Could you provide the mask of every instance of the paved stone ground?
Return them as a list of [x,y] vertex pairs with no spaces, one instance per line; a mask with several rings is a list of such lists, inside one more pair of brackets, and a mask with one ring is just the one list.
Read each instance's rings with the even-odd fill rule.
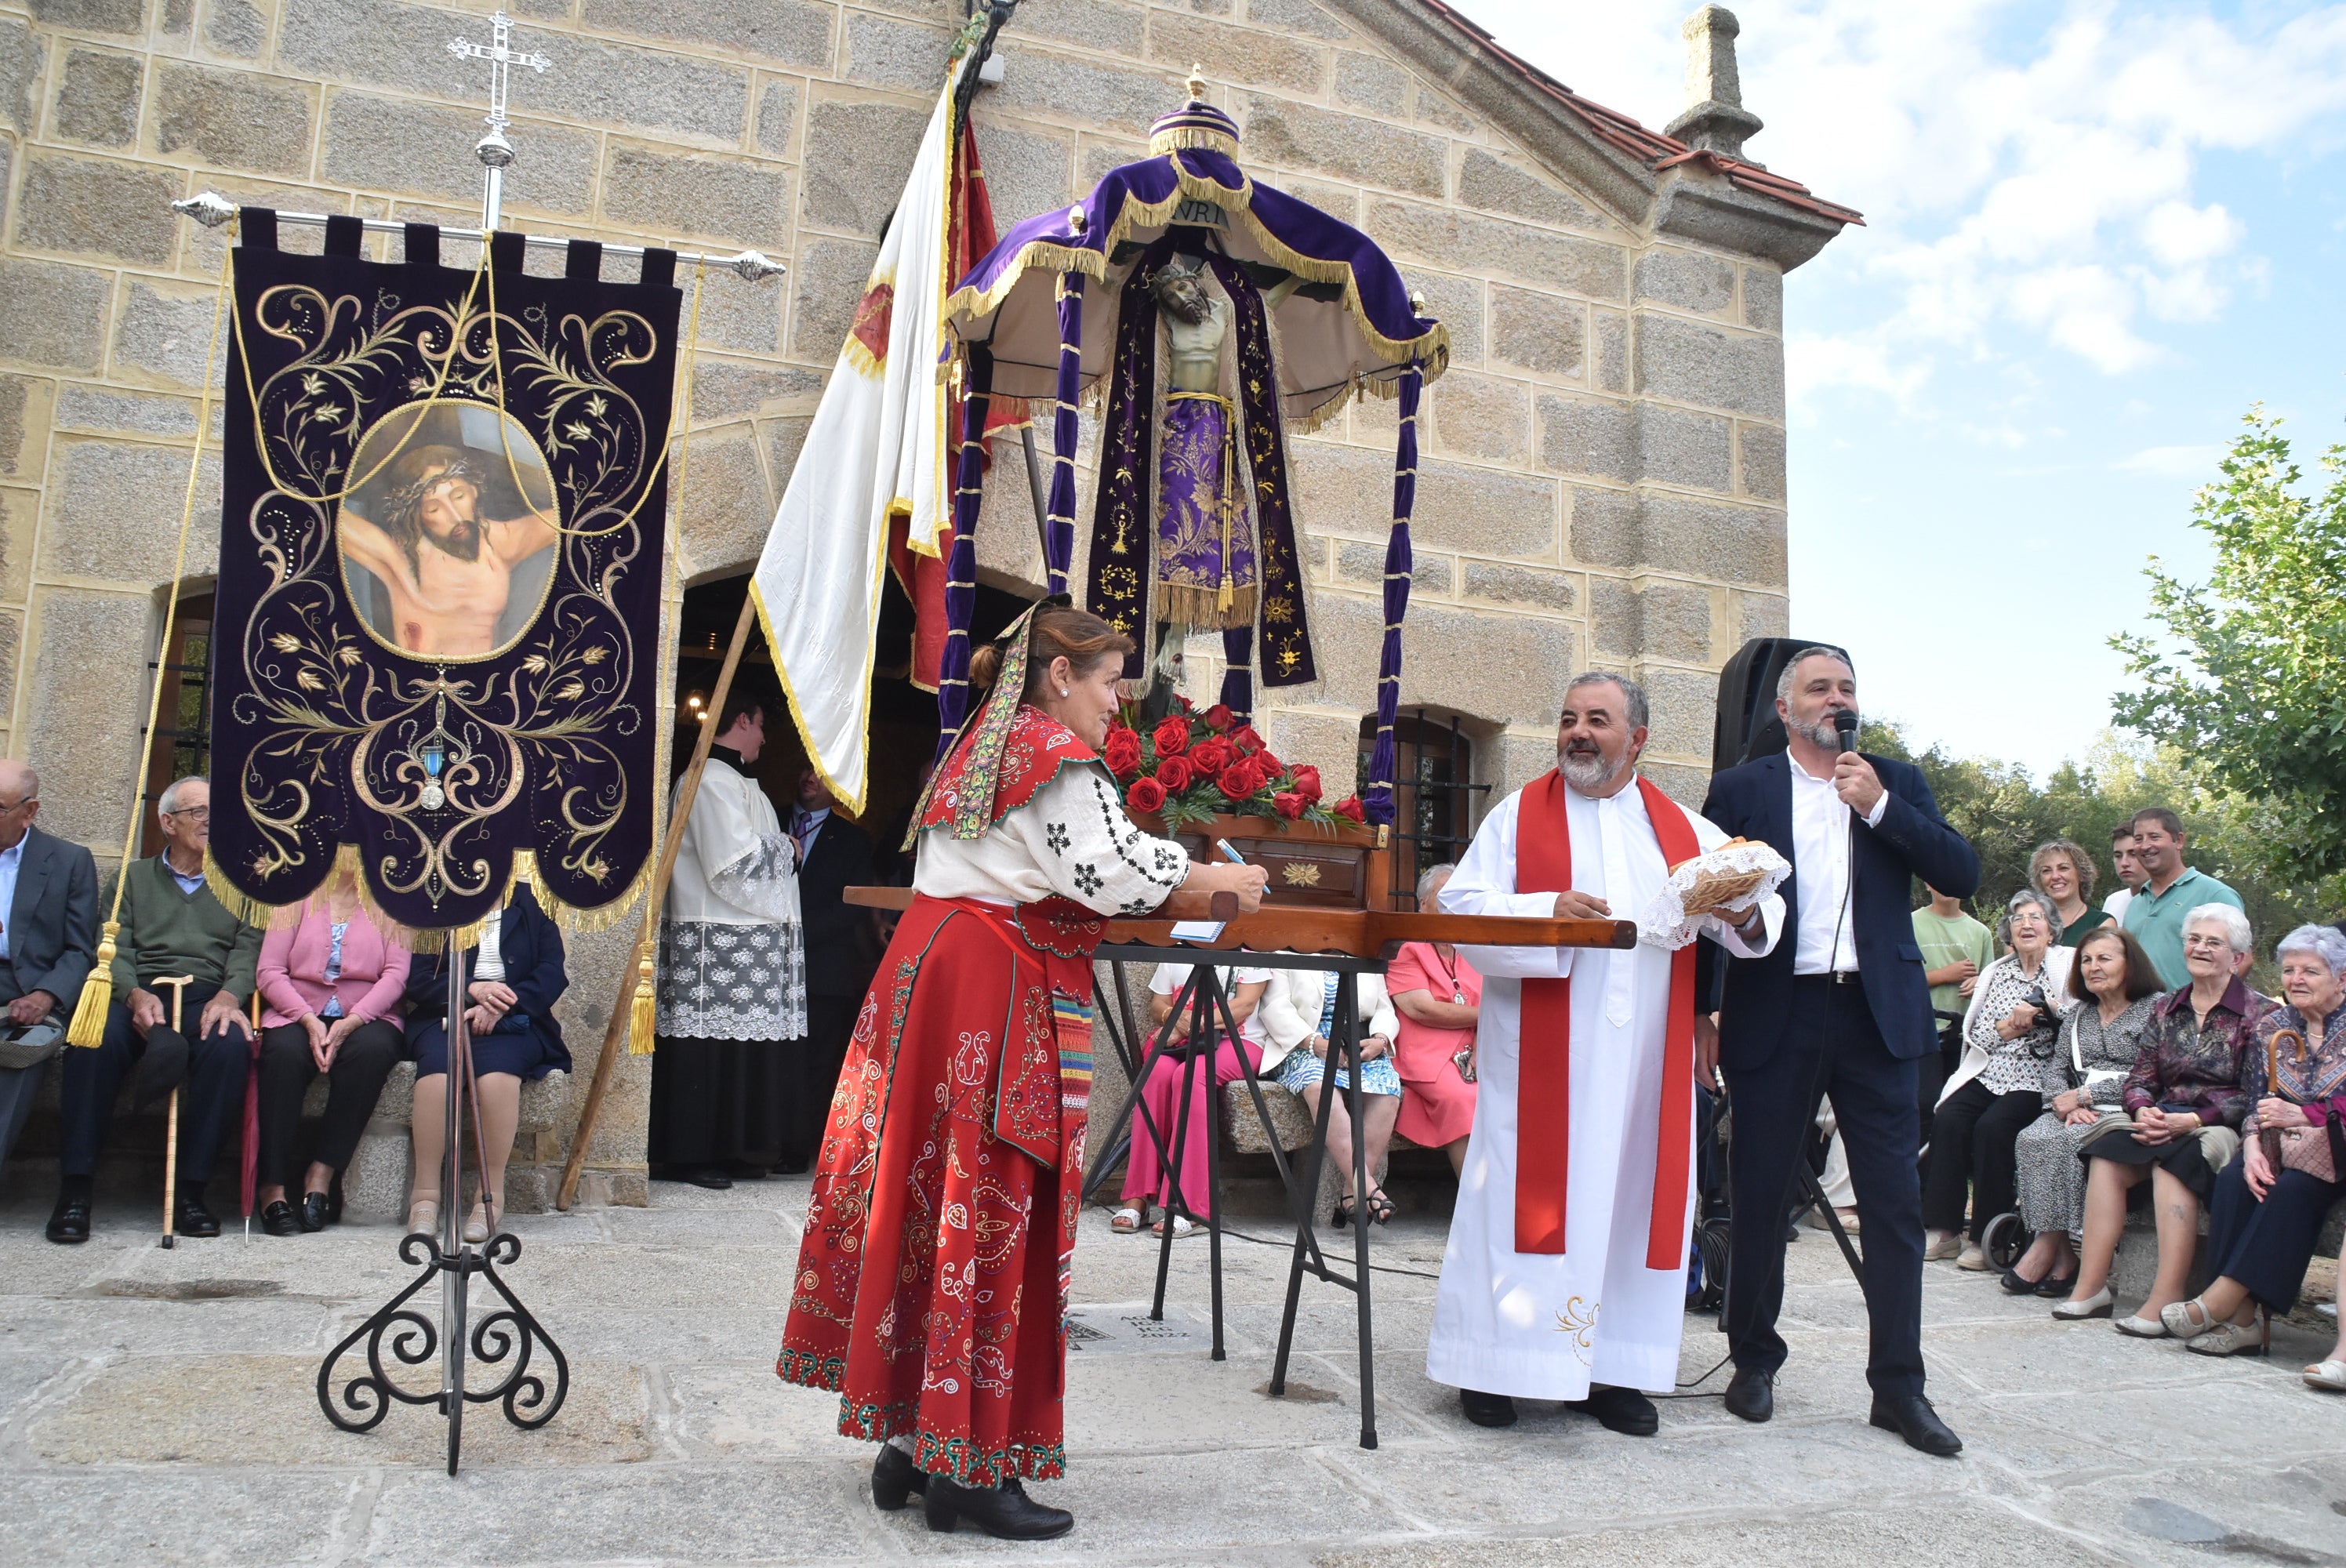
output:
[[[1772,1425],[1745,1426],[1708,1396],[1665,1404],[1659,1438],[1622,1440],[1575,1413],[1537,1406],[1512,1433],[1474,1430],[1422,1371],[1442,1225],[1405,1220],[1378,1237],[1377,1308],[1380,1449],[1361,1450],[1350,1296],[1311,1283],[1290,1399],[1264,1397],[1286,1254],[1233,1239],[1228,1247],[1229,1359],[1205,1355],[1206,1243],[1177,1246],[1172,1328],[1146,1340],[1126,1321],[1146,1298],[1155,1251],[1090,1215],[1077,1264],[1078,1296],[1103,1338],[1072,1357],[1067,1415],[1072,1478],[1037,1490],[1079,1515],[1071,1538],[1036,1549],[927,1533],[917,1512],[879,1515],[864,1491],[870,1450],[833,1435],[831,1402],[772,1377],[804,1181],[746,1184],[725,1195],[655,1186],[657,1207],[523,1219],[514,1286],[560,1337],[576,1370],[568,1405],[546,1431],[525,1435],[476,1412],[461,1479],[442,1473],[437,1418],[403,1408],[372,1436],[335,1433],[312,1402],[318,1358],[404,1278],[388,1228],[352,1227],[298,1239],[227,1237],[162,1251],[117,1207],[86,1247],[48,1247],[29,1194],[0,1205],[0,1563],[14,1564],[519,1564],[1064,1561],[1126,1565],[1229,1563],[1468,1568],[1594,1563],[2346,1563],[2346,1401],[2305,1390],[2295,1373],[2320,1341],[2284,1326],[2272,1360],[2213,1361],[2088,1326],[2060,1326],[1980,1277],[1931,1265],[1925,1339],[1940,1408],[1970,1444],[1960,1461],[1928,1460],[1864,1425],[1862,1302],[1826,1238],[1810,1234],[1794,1247],[1786,1329],[1794,1347]],[[1708,1320],[1689,1319],[1683,1377],[1693,1380],[1722,1354]]]

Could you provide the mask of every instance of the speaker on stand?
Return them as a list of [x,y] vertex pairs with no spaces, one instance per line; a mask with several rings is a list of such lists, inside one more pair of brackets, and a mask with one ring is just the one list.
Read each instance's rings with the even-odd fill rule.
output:
[[1750,638],[1720,669],[1711,770],[1718,772],[1787,748],[1788,739],[1782,722],[1775,712],[1776,687],[1783,670],[1795,654],[1810,647],[1839,648],[1834,645],[1795,637]]

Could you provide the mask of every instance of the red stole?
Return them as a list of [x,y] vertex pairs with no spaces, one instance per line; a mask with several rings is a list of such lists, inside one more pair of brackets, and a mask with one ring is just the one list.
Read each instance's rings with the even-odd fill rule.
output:
[[[1515,1233],[1517,1252],[1561,1255],[1566,1252],[1570,1115],[1571,983],[1569,978],[1522,980]],[[1656,1176],[1645,1264],[1651,1270],[1681,1267],[1688,1191],[1692,1114],[1695,949],[1691,943],[1673,953],[1667,1017]],[[1525,788],[1519,809],[1516,842],[1516,890],[1521,892],[1562,892],[1573,888],[1571,846],[1564,782],[1553,769]],[[1642,776],[1637,781],[1666,865],[1674,867],[1700,852],[1693,826],[1681,808]]]

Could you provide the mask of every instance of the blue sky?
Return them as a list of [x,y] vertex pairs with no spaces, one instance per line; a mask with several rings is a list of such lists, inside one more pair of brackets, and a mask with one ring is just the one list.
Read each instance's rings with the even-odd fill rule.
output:
[[[1788,280],[1792,630],[1851,647],[1869,712],[1904,723],[1913,742],[2047,769],[2096,743],[2125,672],[2106,636],[2142,626],[2148,555],[2196,573],[2207,555],[2188,521],[2193,500],[2253,402],[2286,418],[2305,467],[2346,425],[2346,5],[2122,5],[1978,0],[1745,0],[1736,5],[1745,105],[1767,122],[1749,155],[1869,217]],[[1585,95],[1659,127],[1685,106],[1683,0],[1466,0],[1469,13],[1509,47]]]

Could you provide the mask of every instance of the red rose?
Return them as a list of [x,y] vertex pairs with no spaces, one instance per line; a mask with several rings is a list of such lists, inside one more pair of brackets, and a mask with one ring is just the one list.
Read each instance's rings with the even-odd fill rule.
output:
[[1158,763],[1154,780],[1159,784],[1166,794],[1178,794],[1188,789],[1194,780],[1196,771],[1190,759],[1177,756],[1165,759]]
[[1262,737],[1250,726],[1238,728],[1231,735],[1232,740],[1242,753],[1252,753],[1265,750],[1265,746]]
[[1261,781],[1249,761],[1241,760],[1231,763],[1219,773],[1216,781],[1222,794],[1232,801],[1245,800],[1254,795],[1261,787]]
[[1357,795],[1345,797],[1331,809],[1335,814],[1345,818],[1357,824],[1364,824],[1364,809]]
[[1158,779],[1143,778],[1137,780],[1130,786],[1126,798],[1127,805],[1136,812],[1153,813],[1163,808],[1168,791]]
[[1190,759],[1200,772],[1209,776],[1218,775],[1238,759],[1237,749],[1226,737],[1213,736],[1198,743],[1190,753]]
[[1287,772],[1287,766],[1273,754],[1265,749],[1259,751],[1252,758],[1267,782],[1281,779]]
[[1141,756],[1141,739],[1136,731],[1119,725],[1110,728],[1102,753],[1103,760],[1114,774],[1120,778],[1129,778],[1139,766]]
[[1295,792],[1280,792],[1274,795],[1273,805],[1280,816],[1291,820],[1300,817],[1307,804],[1305,797]]
[[1161,759],[1181,755],[1188,748],[1189,726],[1187,719],[1169,716],[1157,726],[1152,736],[1158,756]]
[[1308,801],[1316,802],[1322,799],[1323,789],[1319,770],[1315,766],[1303,765],[1293,768],[1294,789]]
[[1205,710],[1203,717],[1209,728],[1219,733],[1229,731],[1235,719],[1232,711],[1226,704],[1217,703]]

